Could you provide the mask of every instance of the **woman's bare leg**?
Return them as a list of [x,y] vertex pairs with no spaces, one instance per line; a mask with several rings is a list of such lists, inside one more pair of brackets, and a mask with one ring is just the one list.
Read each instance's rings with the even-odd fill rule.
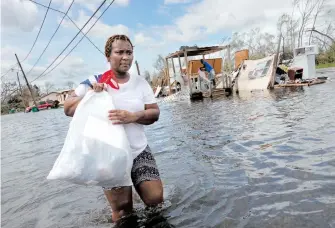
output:
[[153,180],[149,181],[144,181],[139,184],[135,187],[140,197],[146,206],[156,206],[163,202],[163,188],[161,180]]
[[104,193],[112,209],[112,218],[113,222],[115,222],[121,218],[121,217],[131,213],[133,208],[132,195],[132,187],[130,186],[126,186],[128,187],[124,187],[108,190],[104,190]]

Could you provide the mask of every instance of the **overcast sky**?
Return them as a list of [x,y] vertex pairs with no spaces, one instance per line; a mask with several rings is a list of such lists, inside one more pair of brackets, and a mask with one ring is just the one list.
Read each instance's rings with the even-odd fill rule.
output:
[[[103,51],[105,42],[112,34],[121,33],[129,35],[135,46],[135,59],[139,62],[141,73],[145,70],[153,71],[152,66],[158,54],[165,56],[177,50],[183,45],[215,45],[220,43],[223,37],[229,37],[235,31],[243,31],[255,27],[259,27],[264,31],[276,34],[276,23],[280,15],[285,12],[291,13],[291,0],[236,0],[232,1],[224,0],[116,0],[113,4],[89,33],[88,37]],[[2,75],[15,61],[14,52],[22,59],[27,55],[35,39],[47,9],[25,0],[1,0],[1,65]],[[105,58],[85,37],[74,51],[52,72],[36,81],[37,84],[42,85],[47,81],[62,87],[69,80],[77,83],[90,75],[102,73],[107,69],[107,63]],[[28,80],[32,80],[42,73],[77,33],[78,29],[69,21],[65,20],[42,58],[34,69],[28,75]],[[36,45],[30,55],[23,63],[24,70],[29,71],[42,52],[59,23],[63,15],[50,9]],[[69,14],[79,27],[83,25],[103,0],[75,0]],[[51,7],[65,12],[73,0],[52,0]],[[80,34],[63,55],[67,54],[70,49],[80,40]],[[16,78],[16,72],[7,74],[6,79]],[[48,5],[50,0],[36,0],[37,2]],[[108,0],[104,7],[98,12],[98,17],[111,0]],[[94,18],[87,28],[97,19]],[[130,71],[135,72],[135,65]]]

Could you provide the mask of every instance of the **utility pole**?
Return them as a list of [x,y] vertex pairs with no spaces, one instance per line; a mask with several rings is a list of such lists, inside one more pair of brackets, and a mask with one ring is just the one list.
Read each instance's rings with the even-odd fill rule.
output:
[[19,65],[20,68],[22,72],[24,78],[26,82],[28,88],[30,92],[35,106],[38,107],[37,103],[36,102],[31,88],[24,72],[20,62],[16,54],[15,55],[15,56]]
[[140,74],[139,66],[137,61],[137,59],[135,62],[138,74],[139,76]]
[[20,90],[21,95],[22,97],[22,92],[23,94],[21,84],[20,83],[19,74],[17,71],[17,78]]

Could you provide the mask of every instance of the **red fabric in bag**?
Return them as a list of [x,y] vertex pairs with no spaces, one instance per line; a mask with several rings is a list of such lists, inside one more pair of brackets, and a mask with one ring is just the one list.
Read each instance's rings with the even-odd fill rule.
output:
[[119,88],[119,84],[117,82],[116,77],[113,71],[111,70],[107,71],[106,71],[101,77],[98,82],[99,83],[104,83],[112,87],[113,88],[118,90]]

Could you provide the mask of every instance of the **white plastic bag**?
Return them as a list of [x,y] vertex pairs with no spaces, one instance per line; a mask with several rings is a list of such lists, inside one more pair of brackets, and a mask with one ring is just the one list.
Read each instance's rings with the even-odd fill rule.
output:
[[47,177],[50,180],[63,180],[82,185],[94,185],[107,187],[132,186],[131,175],[131,170],[133,161],[129,143],[123,125],[113,125],[108,118],[108,111],[114,109],[112,97],[105,91],[97,93],[93,91],[89,91],[78,105],[70,125],[64,145],[52,169]]

